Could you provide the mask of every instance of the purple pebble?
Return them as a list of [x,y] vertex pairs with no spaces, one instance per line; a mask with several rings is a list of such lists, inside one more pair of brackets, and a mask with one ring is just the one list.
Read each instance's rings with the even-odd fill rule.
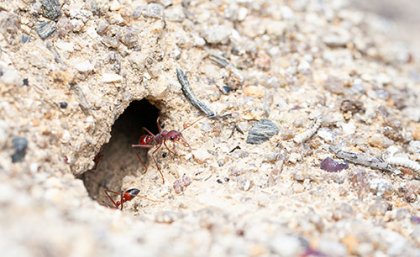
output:
[[345,163],[340,163],[334,160],[329,157],[326,157],[321,163],[320,168],[328,172],[336,172],[340,171],[344,169],[348,169],[349,167],[348,163],[344,162]]
[[412,216],[410,220],[411,220],[412,223],[416,224],[420,224],[420,217],[418,216]]

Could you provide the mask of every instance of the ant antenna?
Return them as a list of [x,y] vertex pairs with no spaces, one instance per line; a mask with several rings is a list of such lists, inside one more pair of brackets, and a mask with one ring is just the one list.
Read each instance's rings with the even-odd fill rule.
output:
[[204,118],[206,117],[204,116],[200,118],[193,122],[194,123],[188,124],[185,126],[185,123],[182,130],[180,131],[181,133],[185,130],[192,126],[199,121]]

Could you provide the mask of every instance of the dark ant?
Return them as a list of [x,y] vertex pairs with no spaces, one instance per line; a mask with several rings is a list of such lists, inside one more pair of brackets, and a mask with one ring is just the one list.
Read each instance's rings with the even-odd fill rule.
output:
[[[156,146],[156,149],[153,151],[152,156],[158,170],[162,179],[162,183],[166,183],[162,172],[160,168],[154,155],[160,148],[163,144],[170,153],[174,156],[176,155],[175,150],[175,144],[173,144],[173,149],[171,150],[166,143],[166,141],[179,142],[183,145],[191,149],[190,145],[188,143],[183,136],[182,132],[193,125],[204,117],[202,117],[185,127],[181,131],[173,130],[167,131],[162,129],[159,123],[159,117],[157,120],[157,125],[159,132],[158,134],[154,134],[144,127],[143,128],[148,134],[140,136],[138,144],[133,144],[132,146],[133,148],[137,147],[144,148],[152,148]],[[147,168],[141,159],[138,154],[137,157],[142,163],[145,167],[147,172]]]
[[[104,189],[104,191],[106,195],[113,204],[115,206],[112,206],[116,209],[120,208],[120,210],[123,210],[123,204],[126,202],[130,201],[134,198],[139,194],[140,190],[136,188],[132,188],[123,192],[122,190],[120,193],[106,189]],[[120,197],[120,200],[114,201],[112,197],[108,194],[110,193],[121,196]],[[150,201],[157,202],[157,201],[150,199],[144,196],[140,196]]]

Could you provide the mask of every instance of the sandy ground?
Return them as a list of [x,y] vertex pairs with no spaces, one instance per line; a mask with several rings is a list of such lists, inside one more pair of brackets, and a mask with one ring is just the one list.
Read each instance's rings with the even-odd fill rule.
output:
[[[417,39],[399,35],[395,28],[408,20],[386,16],[397,21],[397,25],[355,7],[385,13],[381,10],[344,1],[188,1],[166,0],[157,1],[53,0],[33,1],[0,1],[0,207],[0,248],[3,256],[346,256],[420,256],[419,174],[420,170],[420,73],[417,49],[411,47]],[[190,147],[169,140],[159,149],[132,148],[148,130],[155,134],[160,133],[156,121],[159,116],[162,129],[181,131]],[[193,106],[182,92],[175,69],[184,71],[197,98],[216,113],[217,117],[208,117]],[[123,211],[115,209],[104,189],[120,192],[135,188],[140,194],[125,203]],[[114,201],[120,200],[120,195],[112,195]]]

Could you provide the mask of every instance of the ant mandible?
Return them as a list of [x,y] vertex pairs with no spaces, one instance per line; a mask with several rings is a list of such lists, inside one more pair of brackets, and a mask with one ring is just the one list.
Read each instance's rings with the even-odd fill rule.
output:
[[[163,144],[169,152],[175,156],[175,144],[173,145],[173,149],[171,150],[166,143],[166,141],[179,142],[185,146],[191,149],[190,145],[188,143],[183,136],[182,132],[193,125],[204,117],[202,117],[190,124],[184,127],[182,131],[172,130],[168,131],[161,128],[159,121],[160,118],[158,116],[157,122],[157,126],[159,131],[156,135],[149,131],[147,128],[143,127],[143,129],[149,134],[140,136],[138,144],[133,144],[132,147],[135,148],[137,147],[142,148],[151,148],[156,147],[152,154],[152,157],[154,161],[162,179],[162,183],[166,183],[162,172],[160,168],[154,155],[160,149]],[[138,159],[142,162],[139,156],[137,155]],[[147,166],[145,170],[147,171]]]
[[[132,188],[125,191],[121,191],[120,193],[113,191],[112,191],[108,189],[104,189],[104,191],[109,200],[114,204],[113,208],[123,210],[123,204],[126,202],[130,201],[134,198],[139,194],[140,190],[136,188]],[[114,201],[112,197],[111,197],[109,193],[115,194],[120,196],[120,200]],[[153,202],[157,202],[157,201],[150,199],[144,196],[141,196],[141,197]]]

